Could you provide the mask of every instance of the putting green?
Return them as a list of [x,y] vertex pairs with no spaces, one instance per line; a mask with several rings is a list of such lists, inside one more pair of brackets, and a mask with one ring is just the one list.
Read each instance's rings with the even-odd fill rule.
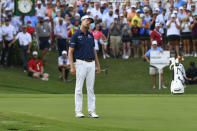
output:
[[[24,95],[0,94],[0,130],[16,130],[25,131],[29,130],[44,131],[65,131],[69,130],[84,131],[90,130],[97,131],[122,131],[126,130],[131,131],[195,131],[197,128],[196,120],[197,122],[197,95],[175,95],[177,96],[169,95],[96,95],[97,101],[96,103],[97,107],[97,112],[101,117],[98,119],[93,119],[86,117],[82,119],[78,119],[74,117],[74,99],[73,95],[34,95],[36,94],[28,95]],[[84,95],[84,113],[87,117],[87,103],[86,95]]]

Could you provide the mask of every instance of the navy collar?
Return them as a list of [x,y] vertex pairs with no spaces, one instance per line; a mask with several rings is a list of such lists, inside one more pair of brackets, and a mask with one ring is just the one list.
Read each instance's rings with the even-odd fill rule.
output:
[[[81,34],[85,35],[84,32],[83,33],[80,29],[78,30],[79,34]],[[89,33],[91,32],[87,31],[86,35],[91,34]]]

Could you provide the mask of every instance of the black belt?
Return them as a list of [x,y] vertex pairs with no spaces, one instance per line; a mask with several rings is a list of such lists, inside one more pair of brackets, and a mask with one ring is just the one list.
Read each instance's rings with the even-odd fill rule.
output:
[[93,59],[77,59],[80,60],[88,62],[93,62],[95,60]]

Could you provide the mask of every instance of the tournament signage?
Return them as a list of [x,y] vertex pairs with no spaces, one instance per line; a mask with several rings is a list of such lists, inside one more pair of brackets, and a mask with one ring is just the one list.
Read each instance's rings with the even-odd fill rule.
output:
[[156,51],[152,51],[150,55],[150,65],[155,67],[159,69],[165,68],[164,67],[169,65],[170,63],[170,52],[168,51],[161,51],[163,52]]
[[29,16],[33,16],[35,13],[35,9],[34,0],[15,0],[15,7],[14,11],[15,15],[20,16],[24,16],[28,15]]
[[170,64],[170,52],[168,51],[161,51],[163,52],[157,51],[152,51],[150,54],[150,65],[153,67],[157,68],[159,72],[159,89],[161,89],[161,75],[162,69]]

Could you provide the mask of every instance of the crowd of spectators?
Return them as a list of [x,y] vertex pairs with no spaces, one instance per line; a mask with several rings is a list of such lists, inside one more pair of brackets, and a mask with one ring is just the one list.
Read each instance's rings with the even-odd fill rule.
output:
[[[47,56],[47,52],[54,48],[61,57],[68,49],[68,43],[73,34],[79,29],[81,16],[90,15],[94,20],[89,29],[94,36],[95,42],[95,49],[102,54],[103,59],[106,59],[110,57],[116,58],[120,57],[124,59],[143,57],[148,50],[151,49],[151,45],[152,41],[157,41],[157,46],[175,53],[177,56],[181,55],[186,57],[190,56],[197,57],[197,13],[196,4],[191,0],[167,0],[163,1],[159,0],[152,5],[149,0],[139,0],[134,3],[127,0],[123,3],[102,1],[95,2],[88,0],[81,0],[68,2],[59,0],[35,0],[35,16],[27,16],[23,17],[14,15],[14,0],[6,0],[2,7],[0,34],[0,51],[1,61],[0,59],[1,65],[12,66],[12,55],[14,42],[18,39],[21,47],[21,57],[25,70],[29,70],[26,61],[27,56],[30,52],[30,48],[33,42],[36,43],[44,60]],[[22,32],[30,34],[31,38],[24,39],[20,39],[18,34]],[[66,74],[67,69],[61,68],[58,68]],[[26,27],[22,28],[23,19]],[[67,77],[67,76],[61,77],[64,81]]]

